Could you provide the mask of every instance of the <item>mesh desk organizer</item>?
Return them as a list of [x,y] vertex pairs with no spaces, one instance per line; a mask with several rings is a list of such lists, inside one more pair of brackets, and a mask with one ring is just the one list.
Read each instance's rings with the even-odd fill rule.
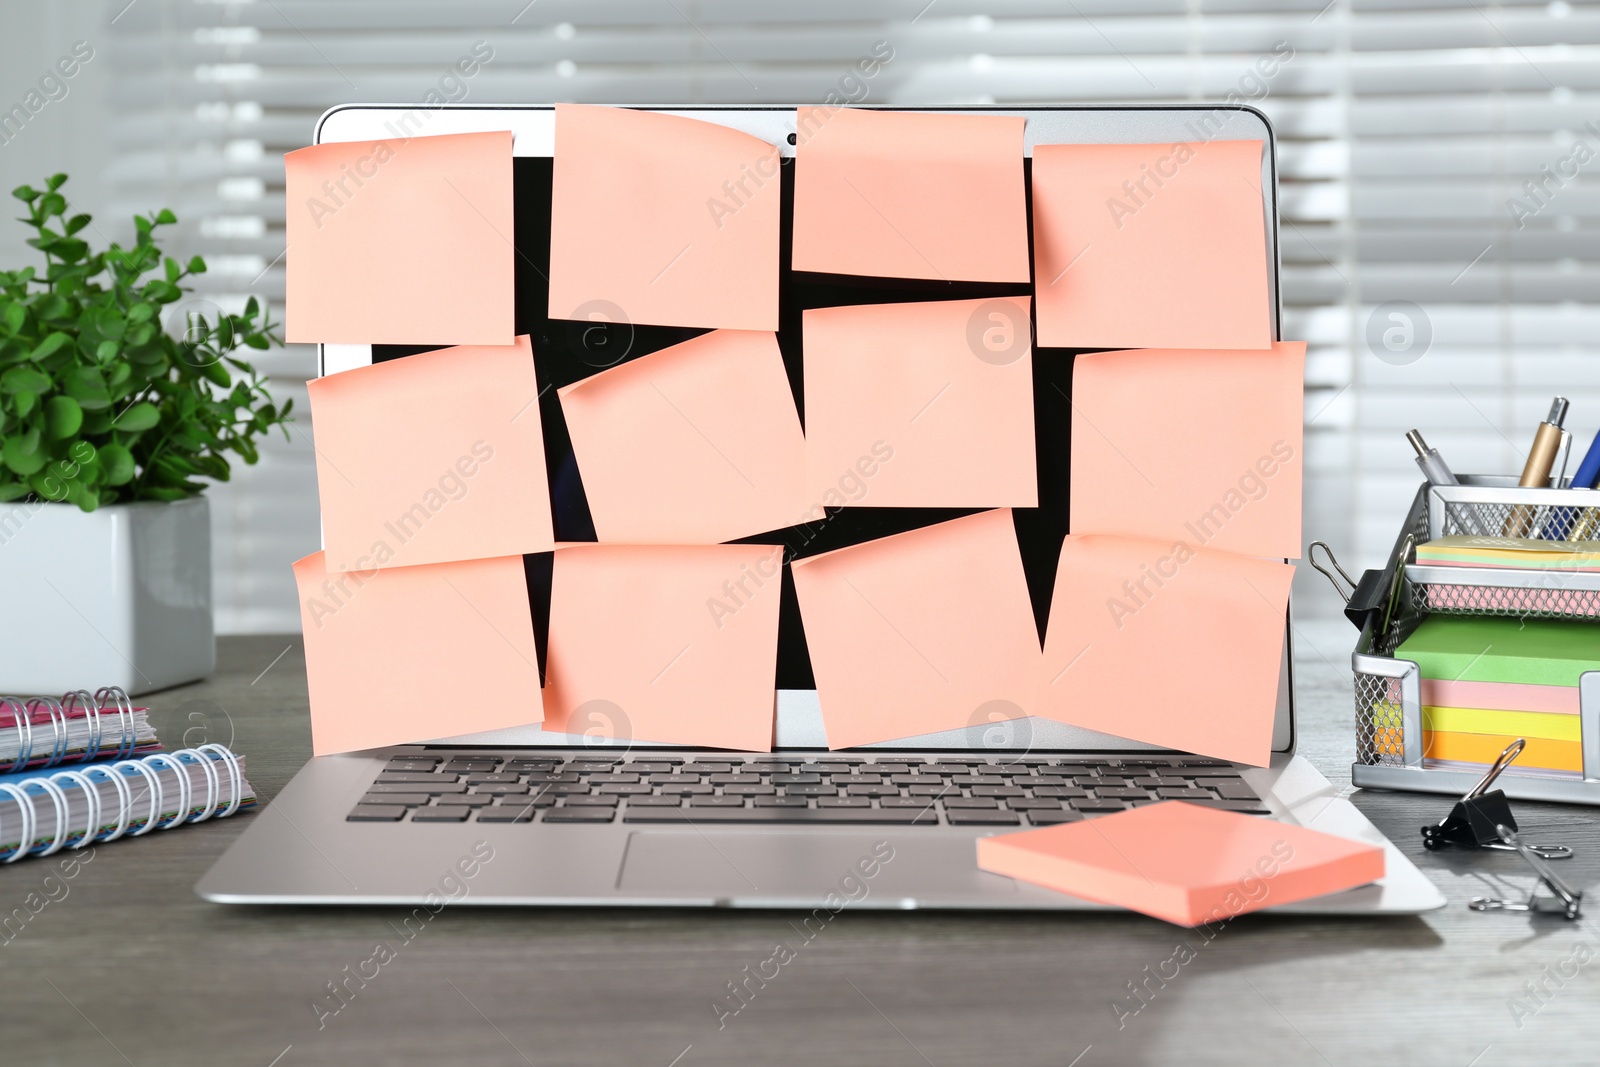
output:
[[[1347,597],[1346,615],[1362,631],[1352,655],[1356,719],[1356,760],[1352,767],[1352,783],[1359,787],[1460,794],[1472,786],[1482,770],[1427,766],[1424,755],[1421,674],[1416,663],[1393,654],[1429,614],[1443,614],[1586,620],[1600,624],[1600,573],[1537,573],[1464,566],[1431,566],[1414,562],[1414,546],[1442,536],[1497,534],[1508,528],[1527,530],[1525,535],[1560,542],[1570,533],[1592,528],[1600,508],[1600,491],[1559,488],[1520,488],[1513,477],[1462,475],[1460,486],[1421,485],[1384,570],[1366,572],[1358,583],[1338,571],[1355,588]],[[1581,674],[1579,688],[1582,771],[1570,772],[1507,767],[1499,784],[1509,798],[1600,805],[1600,669]]]

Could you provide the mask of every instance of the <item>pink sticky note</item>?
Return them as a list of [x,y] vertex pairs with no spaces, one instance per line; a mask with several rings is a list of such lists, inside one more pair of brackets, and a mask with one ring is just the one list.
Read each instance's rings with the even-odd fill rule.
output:
[[926,113],[801,106],[798,111],[792,268],[803,271],[920,279],[1011,282],[1030,281],[1023,161],[1024,118],[1020,116]]
[[1099,903],[1131,909],[1176,924],[1189,927],[1229,920],[1238,915],[1369,884],[1385,876],[1383,848],[1297,826],[1178,801],[1169,801],[1075,823],[981,838],[976,842],[979,868]]
[[1184,144],[1083,144],[1034,146],[1032,188],[1038,344],[1048,347],[1105,348],[1208,348],[1265,349],[1271,344],[1271,316],[1259,141],[1213,141]]
[[780,161],[775,145],[709,121],[621,108],[565,104],[556,106],[556,118],[548,311],[550,318],[769,331],[778,329]]
[[1160,746],[1260,766],[1269,763],[1292,565],[1173,542],[1100,535],[1066,537],[1059,559],[1044,648],[1040,714],[1062,722]]
[[778,617],[783,559],[781,545],[658,546],[582,544],[561,546],[555,553],[547,662],[546,730],[585,734],[588,723],[605,722],[608,736],[698,746],[769,752],[773,741]]
[[538,723],[543,717],[537,656],[523,562],[520,556],[359,572],[331,572],[320,552],[295,562],[306,654],[314,753],[322,755]]
[[803,322],[807,478],[813,500],[829,504],[900,507],[1031,507],[1037,504],[1031,351],[1026,296],[972,300],[834,307],[804,311]]
[[1040,645],[1010,511],[1005,509],[969,516],[795,561],[791,564],[829,746],[842,748],[1019,718],[1033,711],[1040,663]]
[[1071,532],[1120,534],[1173,541],[1259,556],[1298,557],[1301,551],[1301,516],[1304,342],[1278,343],[1268,350],[1145,350],[1077,355],[1073,365],[1070,506]]
[[765,332],[715,331],[613,368],[560,390],[560,399],[599,541],[610,542],[706,544],[732,540],[797,524],[806,517],[804,437],[775,336]]
[[509,346],[466,346],[408,356],[316,379],[309,383],[319,488],[328,566],[335,570],[393,567],[549,551],[554,543],[535,371],[528,337]]
[[317,145],[286,154],[286,329],[289,342],[508,345],[514,339],[514,283],[512,133],[499,131]]

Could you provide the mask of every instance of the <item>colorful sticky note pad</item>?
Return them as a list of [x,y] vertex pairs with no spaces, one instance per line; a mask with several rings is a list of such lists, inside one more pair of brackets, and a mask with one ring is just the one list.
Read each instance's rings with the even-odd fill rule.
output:
[[585,544],[562,546],[555,552],[548,649],[545,730],[579,733],[601,708],[611,736],[687,745],[769,752],[773,743],[778,616],[783,558],[781,546],[751,545],[673,546]]
[[548,315],[553,318],[695,327],[775,331],[778,327],[780,159],[776,146],[723,125],[691,118],[628,109],[583,105],[556,105]]
[[997,509],[795,561],[791,564],[829,747],[842,748],[1019,718],[1033,711],[1040,660],[1040,645],[1010,511]]
[[1082,354],[1073,363],[1070,506],[1071,533],[1118,534],[1176,541],[1252,555],[1298,558],[1301,550],[1301,527],[1304,342],[1278,343],[1268,350],[1185,351],[1160,349]]
[[294,563],[306,653],[314,754],[323,755],[538,723],[543,717],[537,656],[525,573],[521,556],[356,572],[330,571],[321,551]]
[[413,355],[323,377],[309,383],[319,488],[328,566],[335,570],[393,567],[549,551],[554,542],[535,370],[528,337],[506,346],[466,346]]
[[1600,669],[1600,624],[1589,621],[1434,615],[1426,618],[1395,651],[1395,658],[1415,661],[1424,677],[1458,681],[1577,687],[1583,673]]
[[1292,567],[1287,564],[1173,542],[1100,535],[1070,535],[1062,544],[1046,633],[1040,714],[1059,721],[1172,749],[1260,766],[1269,762]]
[[514,283],[512,133],[501,131],[324,144],[286,153],[286,329],[288,342],[509,345],[514,337]]
[[1385,876],[1383,848],[1294,825],[1170,800],[1075,823],[982,838],[976,842],[979,868],[1099,903],[1131,909],[1179,925],[1192,927],[1226,920],[1238,915],[1370,884]]
[[775,336],[769,332],[715,331],[611,369],[560,390],[561,402],[598,538],[606,542],[708,544],[736,539],[797,524],[806,517],[804,436]]
[[882,462],[850,504],[891,507],[1031,507],[1037,505],[1032,372],[1028,297],[851,306],[806,310],[803,314],[805,410],[808,483],[813,501],[838,496],[841,480],[854,480],[859,464],[876,456]]
[[1266,349],[1271,343],[1271,309],[1261,176],[1261,141],[1212,141],[1191,143],[1036,145],[1033,154],[1032,191],[1038,343],[1045,347]]
[[1024,118],[1017,116],[800,107],[798,112],[792,268],[802,271],[952,281],[1026,282],[1030,280],[1023,161]]

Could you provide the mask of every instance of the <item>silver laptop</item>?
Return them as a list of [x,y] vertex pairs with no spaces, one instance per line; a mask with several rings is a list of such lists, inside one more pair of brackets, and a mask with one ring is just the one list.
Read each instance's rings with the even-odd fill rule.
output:
[[[1040,719],[975,719],[970,727],[846,751],[829,751],[796,613],[781,623],[774,752],[757,754],[629,742],[603,708],[593,708],[582,737],[520,728],[368,752],[312,758],[197,885],[201,897],[221,903],[728,906],[802,908],[1088,909],[1102,907],[977,869],[975,841],[982,836],[1083,819],[1162,798],[1184,799],[1368,841],[1386,849],[1387,875],[1378,883],[1276,910],[1301,913],[1416,913],[1444,905],[1439,891],[1295,750],[1295,706],[1286,626],[1270,768],[1237,767]],[[561,386],[633,354],[680,341],[685,331],[544,320],[555,111],[547,106],[416,108],[352,104],[322,116],[317,143],[511,128],[514,132],[519,333],[533,333],[542,373]],[[1247,107],[987,107],[988,112],[1025,116],[1027,153],[1039,144],[1260,139],[1273,307],[1278,309],[1275,144],[1265,116]],[[861,508],[833,515],[823,533],[799,528],[782,535],[796,556],[899,531],[958,513]],[[916,299],[918,283],[796,275],[784,271],[785,308]],[[558,409],[545,419],[559,540],[592,539]],[[772,142],[792,161],[796,114],[792,107],[654,109],[729,126]],[[1021,542],[1031,585],[1048,587],[1063,529],[1043,523]],[[327,345],[320,352],[322,374],[407,355],[413,348]],[[1048,394],[1051,373],[1070,394],[1070,357],[1036,363],[1037,387]],[[548,573],[530,559],[529,586],[536,621],[548,596]],[[1066,498],[1066,462],[1058,462],[1060,484],[1040,483],[1041,505]],[[950,297],[1010,293],[1006,287],[967,286]],[[471,698],[471,678],[440,700]],[[792,169],[785,165],[784,197],[792,198]]]

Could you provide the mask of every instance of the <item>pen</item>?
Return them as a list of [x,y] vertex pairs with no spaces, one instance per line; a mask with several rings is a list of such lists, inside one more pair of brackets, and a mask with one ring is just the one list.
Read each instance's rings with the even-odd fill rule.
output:
[[[1562,426],[1569,406],[1566,398],[1558,396],[1554,399],[1547,419],[1539,425],[1519,482],[1520,487],[1528,488],[1546,486],[1562,439]],[[1503,528],[1503,535],[1509,537],[1527,537],[1533,523],[1536,508],[1526,505],[1517,505],[1512,508]]]
[[[1430,486],[1459,485],[1459,481],[1438,451],[1428,445],[1418,430],[1412,429],[1406,434],[1406,438],[1416,452],[1416,462]],[[1484,532],[1478,525],[1470,504],[1456,517],[1468,535],[1480,535]]]
[[[1593,489],[1600,483],[1600,432],[1597,433],[1574,476],[1571,487]],[[1600,527],[1600,506],[1583,508],[1568,537],[1571,542],[1591,539]]]

